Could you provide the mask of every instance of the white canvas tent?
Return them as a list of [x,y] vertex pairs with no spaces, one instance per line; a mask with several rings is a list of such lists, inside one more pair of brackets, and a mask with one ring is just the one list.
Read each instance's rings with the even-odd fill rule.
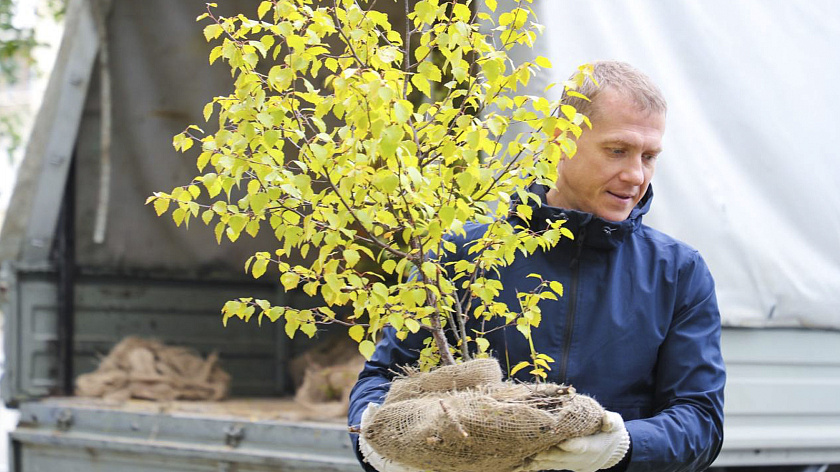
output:
[[555,65],[551,74],[540,79],[543,85],[564,80],[577,65],[602,58],[627,61],[650,75],[660,85],[670,105],[664,147],[653,182],[656,197],[646,223],[688,242],[704,255],[715,277],[725,326],[826,328],[840,330],[840,181],[840,161],[836,156],[835,136],[840,128],[840,51],[840,5],[831,0],[705,1],[607,0],[589,3],[543,0],[536,6],[540,21],[547,26],[536,53],[548,57]]

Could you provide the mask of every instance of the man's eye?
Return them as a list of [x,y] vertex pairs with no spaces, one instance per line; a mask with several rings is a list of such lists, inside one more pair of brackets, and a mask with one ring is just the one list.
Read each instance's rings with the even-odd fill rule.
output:
[[617,148],[613,148],[609,150],[610,152],[610,153],[618,155],[622,154],[625,152],[624,149]]
[[643,156],[645,160],[652,161],[656,159],[658,155],[654,154],[647,154]]

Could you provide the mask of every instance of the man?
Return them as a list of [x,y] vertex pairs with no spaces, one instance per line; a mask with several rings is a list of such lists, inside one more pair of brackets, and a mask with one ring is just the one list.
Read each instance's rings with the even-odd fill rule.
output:
[[[574,241],[562,240],[553,250],[518,259],[499,273],[506,290],[499,297],[513,307],[516,289],[528,291],[535,282],[525,276],[535,272],[564,284],[565,294],[559,301],[542,304],[542,324],[533,333],[536,350],[554,358],[548,381],[575,385],[577,391],[593,396],[611,413],[609,429],[593,436],[566,441],[533,458],[522,470],[571,470],[585,472],[603,469],[634,471],[702,471],[717,457],[722,441],[724,369],[720,351],[720,320],[712,278],[701,256],[690,247],[641,223],[652,202],[651,184],[665,129],[666,104],[658,88],[642,73],[622,62],[595,62],[593,75],[599,86],[587,82],[580,90],[592,103],[571,96],[563,99],[590,117],[593,126],[577,140],[577,155],[559,162],[557,184],[552,188],[531,188],[543,201],[534,211],[531,226],[545,225],[545,219],[562,219],[575,236]],[[410,338],[400,343],[389,330],[364,369],[351,395],[349,423],[358,426],[370,403],[381,403],[395,367],[416,361],[418,340]],[[504,371],[529,356],[530,348],[514,328],[491,332],[489,342]],[[363,443],[363,455],[382,472],[409,470],[380,457]],[[455,239],[460,251],[453,257],[466,257],[470,240],[481,234],[483,226],[468,227],[466,237]],[[515,377],[527,380],[523,370]]]

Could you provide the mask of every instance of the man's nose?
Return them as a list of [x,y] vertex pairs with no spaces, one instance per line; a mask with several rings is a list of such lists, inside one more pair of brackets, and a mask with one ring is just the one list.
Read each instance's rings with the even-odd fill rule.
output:
[[644,182],[644,170],[643,157],[638,155],[626,160],[624,168],[622,171],[621,176],[622,180],[633,185],[642,185]]

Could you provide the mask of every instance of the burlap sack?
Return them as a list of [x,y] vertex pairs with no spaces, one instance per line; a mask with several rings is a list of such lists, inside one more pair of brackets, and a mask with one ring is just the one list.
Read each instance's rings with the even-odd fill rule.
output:
[[513,470],[527,458],[566,439],[593,434],[600,431],[605,411],[594,399],[575,393],[574,389],[554,384],[527,384],[503,382],[497,360],[485,359],[440,368],[427,374],[414,372],[393,381],[391,391],[371,422],[361,433],[378,454],[412,468],[441,472],[480,472]]
[[78,376],[76,383],[76,394],[80,396],[99,397],[111,400],[127,400],[131,398],[159,401],[186,400],[221,400],[227,396],[230,385],[230,376],[218,364],[218,354],[212,353],[205,359],[187,348],[174,346],[167,346],[157,341],[132,337],[128,337],[116,345],[102,361],[96,371]]

